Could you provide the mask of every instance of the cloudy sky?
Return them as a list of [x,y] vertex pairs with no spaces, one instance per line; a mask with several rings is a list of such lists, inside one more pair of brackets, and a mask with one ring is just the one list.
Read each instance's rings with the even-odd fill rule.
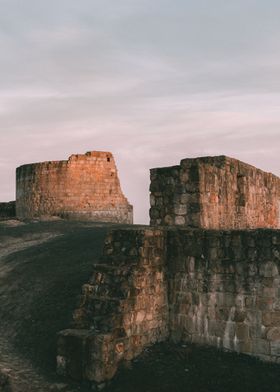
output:
[[0,0],[0,201],[14,200],[15,184],[15,168],[21,164],[39,161],[64,159],[73,153],[83,153],[90,150],[109,150],[115,155],[124,192],[135,208],[135,222],[142,223],[148,222],[148,200],[149,168],[177,164],[182,158],[206,155],[229,155],[280,175],[280,0],[78,0]]

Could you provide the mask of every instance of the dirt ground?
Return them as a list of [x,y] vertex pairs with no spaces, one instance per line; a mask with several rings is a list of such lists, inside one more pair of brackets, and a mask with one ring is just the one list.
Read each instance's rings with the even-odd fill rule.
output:
[[[56,341],[56,332],[69,327],[73,311],[77,303],[82,284],[90,277],[94,261],[98,260],[102,251],[104,239],[107,232],[113,226],[86,223],[58,221],[50,222],[36,222],[25,224],[20,224],[16,221],[0,222],[0,363],[3,370],[14,378],[18,379],[17,383],[26,383],[31,390],[37,391],[43,378],[56,380],[55,371]],[[37,385],[30,386],[30,379]]]
[[[112,225],[59,221],[21,223],[17,221],[0,222],[0,392],[45,392],[49,391],[80,392],[93,391],[89,384],[77,385],[57,376],[55,372],[56,332],[69,327],[73,311],[77,303],[82,284],[86,282],[91,275],[92,265],[101,255],[105,236]],[[110,385],[103,387],[105,392],[183,392],[187,391],[206,392],[246,391],[251,392],[280,392],[280,365],[265,364],[252,358],[231,353],[223,353],[210,348],[164,343],[148,349],[128,366],[122,368]]]
[[181,345],[169,343],[164,343],[145,350],[145,352],[132,363],[130,368],[126,369],[121,369],[112,383],[104,392],[234,392],[280,392],[280,370],[279,365],[266,364],[253,358],[243,355],[218,351],[213,348],[200,347],[192,345]]

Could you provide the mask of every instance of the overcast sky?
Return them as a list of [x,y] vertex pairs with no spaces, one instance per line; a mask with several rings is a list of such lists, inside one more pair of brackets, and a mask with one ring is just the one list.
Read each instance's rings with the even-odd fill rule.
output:
[[230,155],[280,176],[280,0],[70,0],[0,0],[0,201],[13,200],[15,191],[15,168],[21,164],[39,161],[64,159],[73,153],[83,153],[90,150],[108,150],[114,154],[118,167],[123,191],[133,205],[137,224],[148,222],[148,200],[149,168],[177,164],[182,158],[209,155]]

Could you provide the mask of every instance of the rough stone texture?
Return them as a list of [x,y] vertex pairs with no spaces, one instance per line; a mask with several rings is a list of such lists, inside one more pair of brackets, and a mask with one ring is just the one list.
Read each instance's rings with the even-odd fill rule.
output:
[[129,360],[140,354],[144,347],[166,339],[168,334],[167,276],[164,263],[165,251],[164,232],[156,229],[144,229],[142,230],[119,230],[113,232],[106,238],[103,262],[94,266],[94,272],[89,282],[83,286],[80,306],[74,313],[74,329],[62,331],[58,338],[58,350],[57,363],[59,372],[76,379],[83,379],[99,382],[112,378],[116,371],[120,361]]
[[126,223],[132,223],[133,217],[132,207],[122,193],[114,159],[111,153],[94,151],[81,155],[72,155],[68,160],[37,163],[20,166],[16,171],[16,209],[17,217],[21,219],[36,218],[52,216],[59,216],[64,218],[96,221]]
[[223,156],[207,157],[191,159],[183,159],[178,166],[154,169],[151,170],[150,201],[150,219],[151,225],[178,225],[197,228],[222,229],[271,228],[278,228],[280,224],[280,179],[270,173],[264,172],[254,167],[234,159]]
[[193,230],[182,230],[170,231],[168,235],[167,254],[169,277],[170,339],[210,345],[256,356],[262,359],[280,363],[280,230],[234,231],[228,232]]
[[[106,239],[103,263],[94,266],[94,273],[90,282],[84,286],[80,307],[74,313],[74,328],[60,332],[58,342],[58,370],[75,378],[101,382],[113,377],[121,360],[131,360],[148,345],[168,338],[177,342],[191,342],[210,345],[255,356],[264,360],[280,363],[280,230],[275,230],[279,225],[280,180],[276,177],[236,160],[222,156],[182,160],[180,166],[151,170],[151,224],[171,227],[116,230]],[[230,228],[234,230],[210,230]],[[259,228],[254,231],[247,228]]]
[[74,313],[74,329],[60,332],[58,343],[58,371],[77,379],[86,379],[98,382],[110,379],[115,373],[121,360],[129,360],[136,356],[147,346],[155,342],[169,338],[177,342],[190,342],[211,345],[221,348],[248,354],[273,362],[280,362],[280,230],[230,231],[210,231],[175,228],[169,229],[115,230],[106,240],[103,263],[94,266],[94,273],[89,283],[84,285],[80,306]]
[[11,201],[9,202],[4,202],[0,203],[0,220],[4,220],[14,218],[16,217],[16,212],[15,201]]

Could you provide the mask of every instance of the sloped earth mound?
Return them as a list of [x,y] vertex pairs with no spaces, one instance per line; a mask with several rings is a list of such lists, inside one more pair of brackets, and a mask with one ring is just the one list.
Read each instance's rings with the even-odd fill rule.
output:
[[[0,223],[0,370],[2,367],[2,384],[5,385],[5,375],[14,381],[14,390],[17,383],[20,391],[43,390],[43,378],[56,382],[55,369],[56,341],[56,332],[69,327],[73,311],[77,303],[82,284],[87,281],[92,271],[92,264],[98,260],[102,251],[105,235],[112,225],[58,221],[56,222],[36,222],[25,224],[20,224],[5,222]],[[47,391],[50,386],[46,384]]]
[[[87,281],[92,271],[92,264],[99,259],[102,252],[105,235],[114,226],[108,225],[65,221],[20,223],[16,221],[0,222],[0,392],[45,392],[49,391],[80,392],[93,391],[89,384],[77,385],[55,375],[56,332],[69,327],[73,311],[77,303],[82,284]],[[183,392],[187,391],[206,392],[244,391],[249,392],[280,392],[280,365],[265,364],[255,359],[237,354],[220,352],[211,348],[202,348],[190,345],[177,345],[166,342],[145,350],[143,354],[117,373],[115,378],[108,386],[102,385],[104,392]]]

